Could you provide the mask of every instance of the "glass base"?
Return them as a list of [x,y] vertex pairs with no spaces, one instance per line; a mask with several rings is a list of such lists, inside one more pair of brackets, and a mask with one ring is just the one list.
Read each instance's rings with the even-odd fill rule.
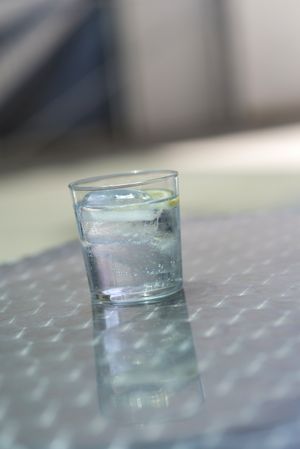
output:
[[151,303],[159,301],[176,293],[181,290],[183,286],[181,281],[170,287],[153,290],[149,290],[135,291],[132,289],[112,289],[108,291],[102,292],[92,292],[92,299],[102,303],[118,305],[123,305],[140,304]]

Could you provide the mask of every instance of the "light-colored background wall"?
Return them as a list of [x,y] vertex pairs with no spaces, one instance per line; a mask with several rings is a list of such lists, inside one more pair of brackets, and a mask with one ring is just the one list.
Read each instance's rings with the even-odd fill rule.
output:
[[281,115],[300,110],[300,60],[298,56],[300,49],[300,3],[296,0],[230,0],[225,2],[227,7],[226,11],[227,17],[228,33],[231,51],[232,74],[234,86],[236,107],[235,113],[245,120],[253,118],[257,119],[272,116]]
[[182,135],[189,134],[228,122],[236,125],[252,125],[300,116],[300,61],[298,57],[300,50],[300,3],[296,0],[230,0],[222,2],[215,0],[166,0],[162,1],[131,0],[127,2],[117,1],[116,13],[118,18],[124,85],[125,111],[128,127],[133,136],[145,138],[164,138],[174,134]]
[[223,109],[222,86],[222,64],[216,31],[214,4],[211,0],[154,0],[150,2],[143,0],[131,0],[127,2],[117,1],[116,11],[119,28],[119,39],[122,75],[124,82],[125,119],[129,130],[134,137],[149,138],[165,138],[176,135],[187,135],[199,132],[199,126],[207,126],[222,119]]

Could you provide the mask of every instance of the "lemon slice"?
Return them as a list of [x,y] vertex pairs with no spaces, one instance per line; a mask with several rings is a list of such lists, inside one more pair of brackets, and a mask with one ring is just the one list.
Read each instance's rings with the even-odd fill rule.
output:
[[149,189],[144,191],[150,196],[152,200],[159,201],[168,200],[166,204],[170,207],[175,207],[179,202],[179,198],[178,196],[174,197],[172,192],[171,190],[163,189]]
[[172,197],[172,192],[168,190],[164,189],[148,189],[144,191],[154,200],[161,200],[169,198],[171,195]]
[[174,207],[179,204],[179,196],[177,196],[173,198],[168,201],[168,205],[171,207]]

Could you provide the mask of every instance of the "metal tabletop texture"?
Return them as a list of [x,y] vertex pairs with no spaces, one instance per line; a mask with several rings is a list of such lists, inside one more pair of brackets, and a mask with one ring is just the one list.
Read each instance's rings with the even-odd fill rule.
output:
[[183,244],[184,290],[171,298],[152,304],[122,307],[98,304],[90,299],[79,243],[73,242],[39,255],[0,267],[0,449],[197,449],[202,448],[273,449],[300,448],[300,245],[299,241],[300,209],[239,215],[198,219],[182,222]]

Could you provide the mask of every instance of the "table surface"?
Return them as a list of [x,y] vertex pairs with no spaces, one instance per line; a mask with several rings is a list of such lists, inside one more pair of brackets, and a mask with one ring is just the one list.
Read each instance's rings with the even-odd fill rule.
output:
[[155,304],[126,307],[103,306],[91,303],[78,242],[73,242],[34,257],[0,267],[0,364],[0,449],[116,449],[173,448],[253,448],[275,449],[300,447],[300,401],[298,397],[300,384],[300,301],[300,247],[299,243],[300,209],[200,219],[183,223],[184,292]]

